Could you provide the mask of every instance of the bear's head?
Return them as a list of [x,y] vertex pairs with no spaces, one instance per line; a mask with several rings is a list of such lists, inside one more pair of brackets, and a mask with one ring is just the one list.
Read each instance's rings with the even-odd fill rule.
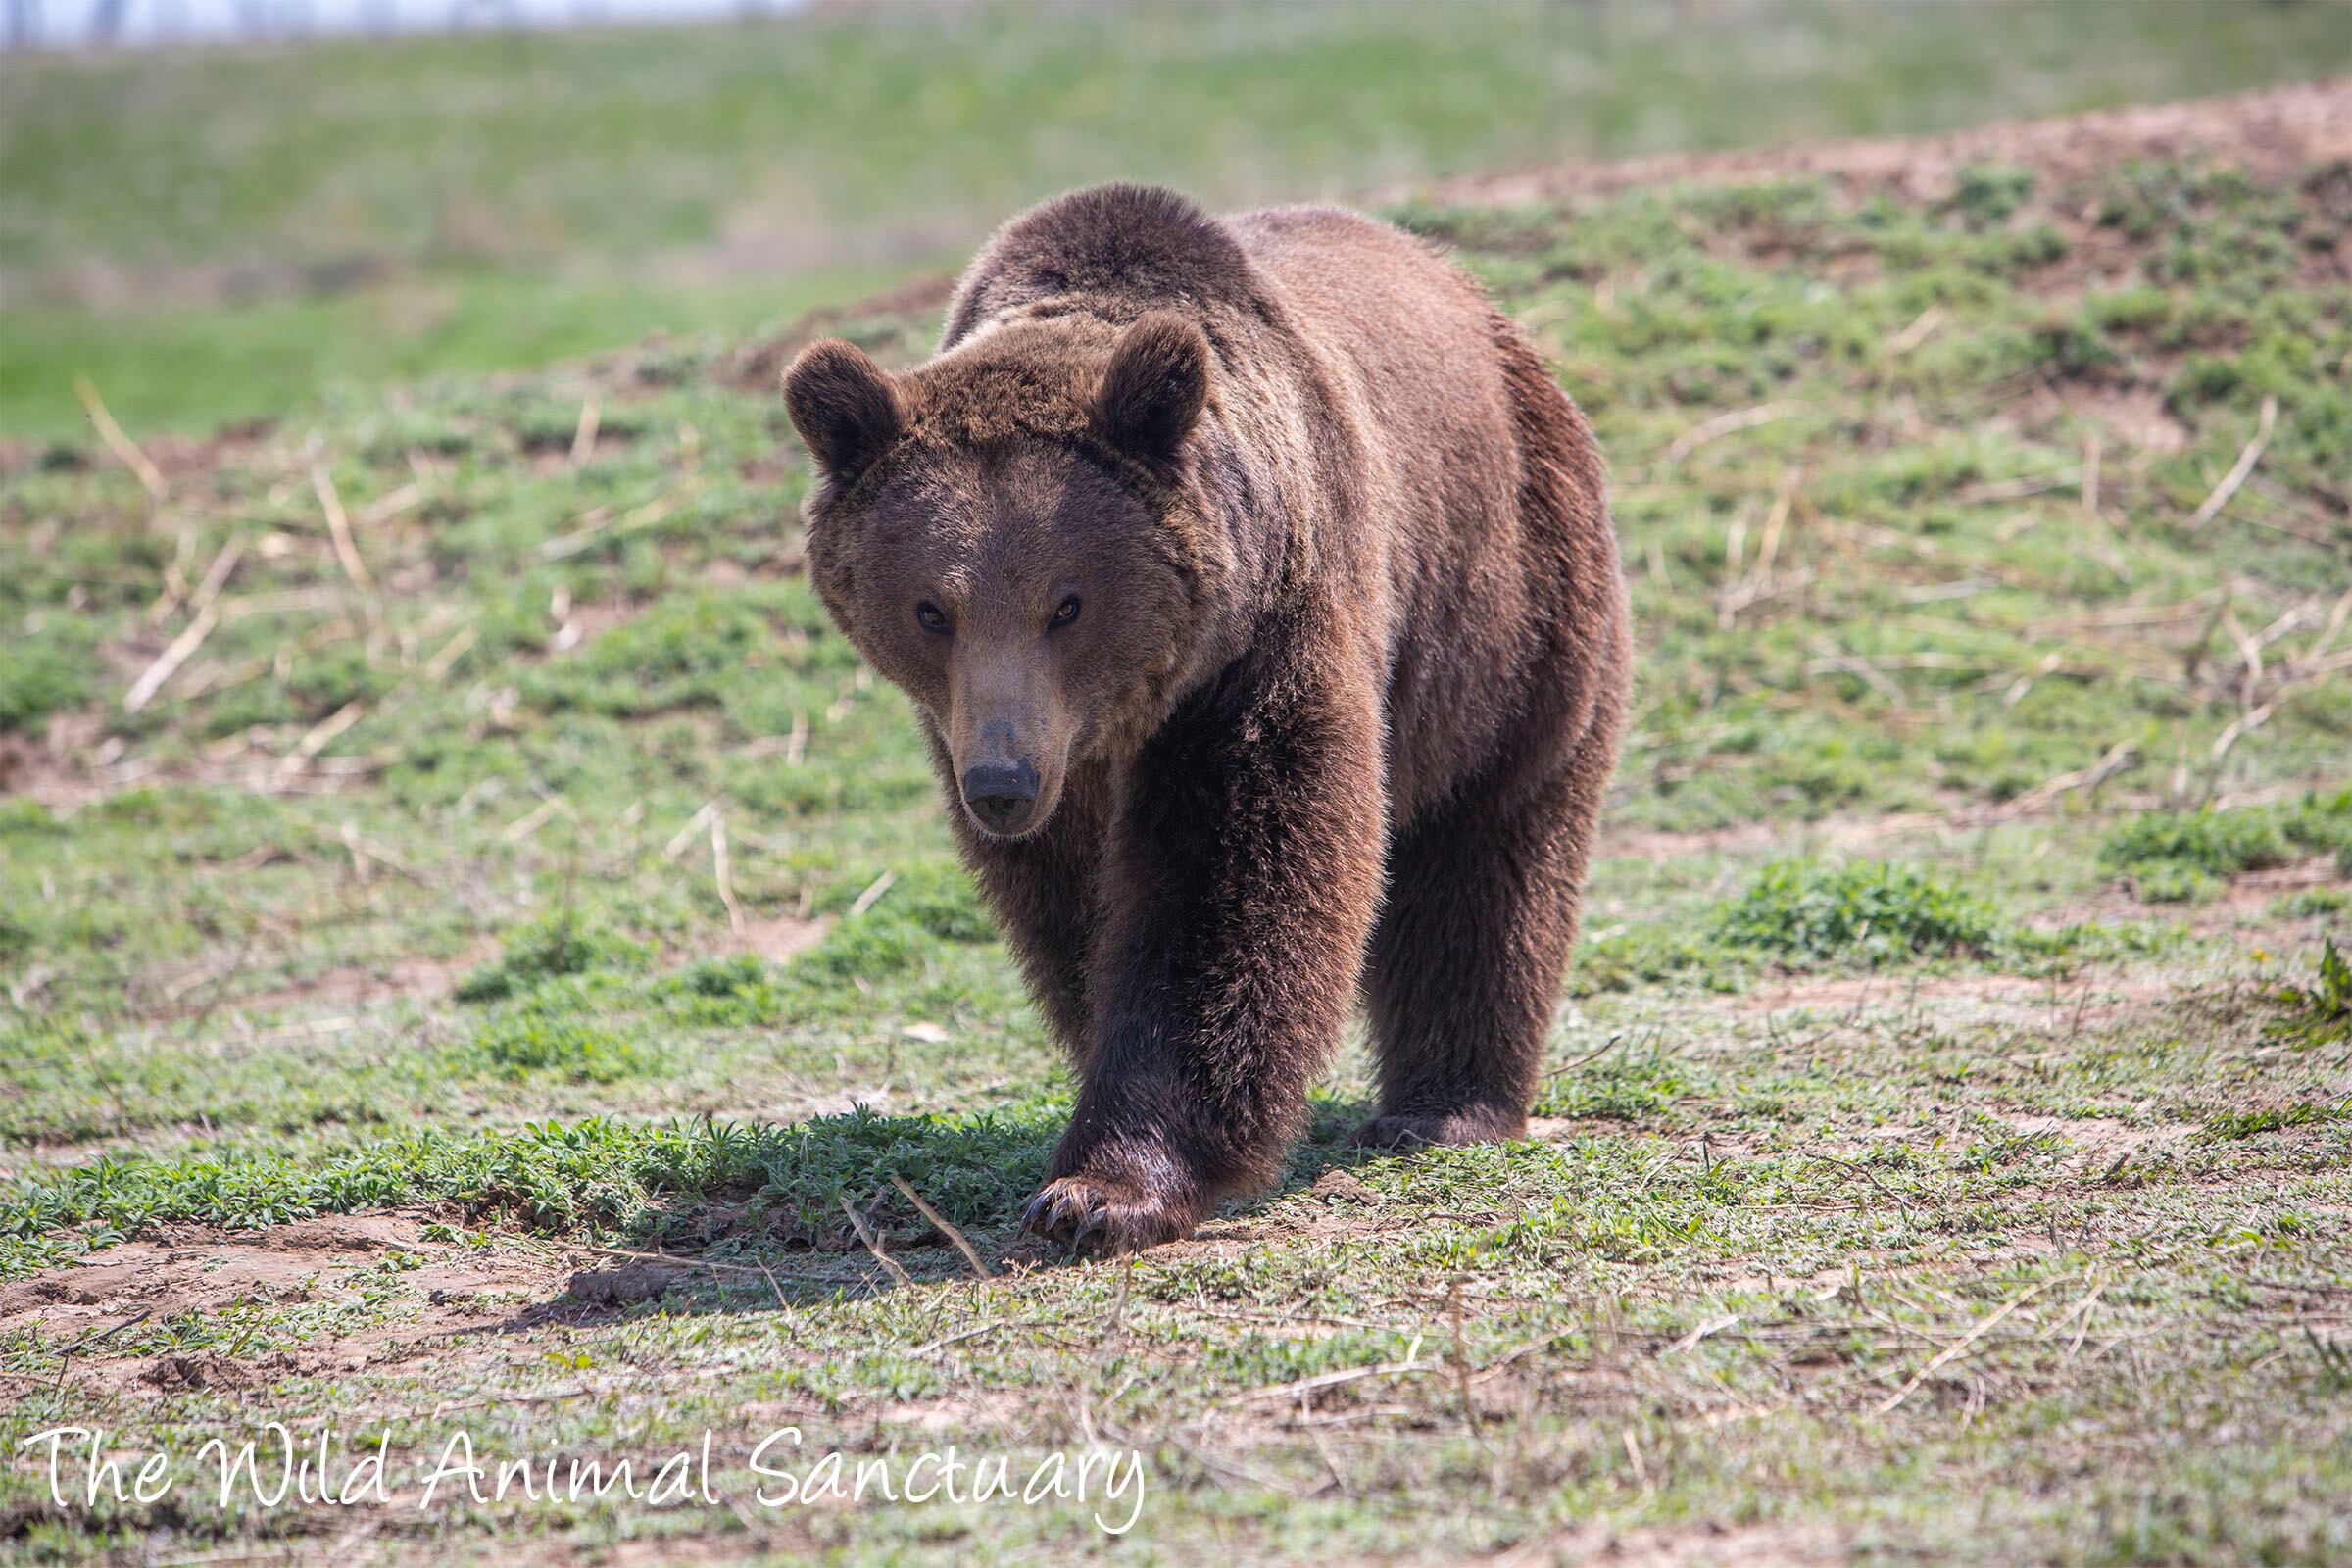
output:
[[949,757],[964,810],[984,834],[1014,839],[1038,831],[1054,812],[1072,765],[1137,746],[1158,724],[1201,651],[1218,579],[1229,566],[1229,549],[1200,499],[1195,444],[1209,391],[1209,345],[1197,325],[1157,313],[1117,327],[1086,316],[1011,322],[987,330],[923,368],[892,376],[848,342],[811,343],[785,372],[786,409],[814,459],[817,480],[807,509],[811,580],[835,621],[872,664],[925,711]]

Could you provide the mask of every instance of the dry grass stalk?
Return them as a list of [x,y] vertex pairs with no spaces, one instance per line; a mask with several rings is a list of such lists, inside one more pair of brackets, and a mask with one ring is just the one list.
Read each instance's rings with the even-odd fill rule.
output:
[[77,376],[74,385],[76,395],[108,448],[138,479],[154,503],[159,505],[167,499],[166,483],[160,470],[114,419],[92,382],[85,376]]
[[1876,1407],[1876,1413],[1884,1415],[1895,1409],[1932,1374],[1965,1354],[1975,1344],[2028,1301],[2044,1290],[2050,1282],[2034,1283],[2011,1298],[1992,1312],[1982,1319],[1957,1341],[1927,1362],[1895,1393]]
[[336,556],[348,579],[364,593],[375,593],[375,584],[356,546],[349,518],[325,464],[318,461],[311,467],[312,484],[323,511]]
[[1726,435],[1783,418],[1803,406],[1795,403],[1768,403],[1716,416],[1687,430],[1670,444],[1662,460],[1662,466],[1670,469],[1691,452]]
[[906,1270],[883,1250],[878,1237],[844,1194],[840,1199],[840,1205],[855,1231],[869,1252],[901,1287],[912,1287],[913,1281]]
[[675,861],[713,818],[718,808],[716,798],[706,802],[665,845],[663,853],[665,860]]
[[853,918],[863,914],[884,895],[897,879],[896,872],[886,870],[858,896],[850,907],[849,914]]
[[740,940],[746,928],[746,920],[732,885],[730,858],[723,814],[714,810],[710,818],[709,832],[716,889],[727,913],[732,934]]
[[601,418],[601,397],[592,389],[584,399],[569,453],[569,462],[574,468],[584,465],[593,454]]
[[2189,519],[2188,527],[2191,532],[2201,529],[2214,519],[2250,475],[2263,453],[2274,430],[2278,408],[2277,397],[2266,396],[2260,410],[2257,431],[2241,452],[2230,469]]
[[218,623],[219,615],[216,606],[207,605],[191,622],[142,673],[125,694],[122,707],[126,713],[135,713],[141,710],[172,677],[202,645]]
[[920,1196],[912,1186],[894,1173],[889,1180],[916,1208],[931,1225],[951,1242],[963,1256],[977,1277],[984,1279],[992,1278],[993,1273],[964,1236]]
[[308,730],[280,765],[281,772],[287,774],[297,773],[331,741],[358,721],[364,714],[366,707],[364,701],[355,699]]

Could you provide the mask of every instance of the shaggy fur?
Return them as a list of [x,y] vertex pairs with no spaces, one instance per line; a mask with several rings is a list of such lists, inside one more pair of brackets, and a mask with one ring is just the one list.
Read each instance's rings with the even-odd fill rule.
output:
[[1083,1087],[1030,1225],[1090,1251],[1127,1250],[1186,1235],[1219,1198],[1271,1179],[1360,991],[1381,1058],[1382,1103],[1358,1139],[1392,1148],[1506,1138],[1523,1130],[1626,707],[1630,617],[1590,428],[1519,333],[1462,273],[1415,238],[1344,210],[1291,207],[1217,220],[1171,192],[1110,185],[1051,201],[1004,227],[966,271],[934,361],[894,378],[843,343],[811,345],[786,375],[787,406],[820,467],[809,507],[811,575],[838,624],[922,713],[964,852]]

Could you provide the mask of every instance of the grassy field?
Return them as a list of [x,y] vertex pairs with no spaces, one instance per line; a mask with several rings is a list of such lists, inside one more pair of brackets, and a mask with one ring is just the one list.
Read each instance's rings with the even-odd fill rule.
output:
[[844,292],[843,269],[873,286],[960,254],[1007,211],[1071,184],[1112,176],[1170,179],[1219,203],[1327,194],[1548,159],[1927,130],[2011,116],[2220,92],[2352,69],[2352,6],[2165,0],[2129,9],[2076,0],[1923,5],[1796,0],[1462,4],[855,7],[734,26],[0,60],[0,433],[49,437],[82,428],[73,378],[89,375],[132,428],[193,431],[285,411],[326,389],[446,371],[508,369],[634,341],[649,331],[747,330]]
[[[153,489],[97,444],[15,452],[0,508],[0,1554],[21,1561],[1029,1561],[1110,1550],[1146,1562],[1621,1562],[2339,1563],[2352,1549],[2352,412],[2345,166],[2257,177],[2221,160],[2068,176],[1988,161],[1924,197],[1811,180],[1646,189],[1544,208],[1412,207],[1540,337],[1610,453],[1642,646],[1637,716],[1533,1135],[1515,1146],[1387,1158],[1339,1149],[1370,1090],[1359,1044],[1343,1056],[1282,1188],[1138,1260],[1069,1267],[1011,1234],[1068,1103],[1067,1082],[954,858],[907,711],[828,628],[797,565],[802,462],[772,392],[780,358],[819,324],[905,363],[933,333],[938,292],[907,291],[767,339],[666,342],[558,369],[329,397],[296,426],[145,443]],[[1090,1445],[1142,1458],[1141,1497],[769,1506],[749,1450],[779,1426],[858,1461],[945,1448],[1032,1466]],[[392,1503],[219,1507],[201,1446],[275,1420],[343,1431],[336,1460],[389,1440]],[[488,1461],[635,1457],[647,1470],[713,1434],[712,1501],[418,1501],[459,1433]],[[103,1453],[170,1452],[182,1486],[156,1501],[99,1499],[59,1516],[31,1434],[95,1426]]]

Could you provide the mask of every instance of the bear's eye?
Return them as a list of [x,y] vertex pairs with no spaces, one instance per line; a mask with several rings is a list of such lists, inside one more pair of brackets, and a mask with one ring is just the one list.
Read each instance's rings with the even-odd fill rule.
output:
[[915,614],[919,624],[927,631],[945,635],[951,630],[951,623],[946,613],[936,605],[928,601],[922,601],[915,607]]
[[1080,612],[1080,601],[1075,595],[1064,599],[1056,609],[1049,624],[1049,630],[1064,627],[1076,620]]

